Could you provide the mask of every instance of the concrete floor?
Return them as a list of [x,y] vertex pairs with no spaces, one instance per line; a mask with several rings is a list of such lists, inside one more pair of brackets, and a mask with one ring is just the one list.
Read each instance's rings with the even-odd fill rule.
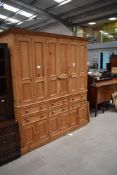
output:
[[20,158],[5,165],[0,167],[0,175],[117,175],[117,112],[113,111],[107,111],[103,114],[99,112],[98,117],[91,117],[91,122],[86,126],[74,132],[48,144],[25,155]]

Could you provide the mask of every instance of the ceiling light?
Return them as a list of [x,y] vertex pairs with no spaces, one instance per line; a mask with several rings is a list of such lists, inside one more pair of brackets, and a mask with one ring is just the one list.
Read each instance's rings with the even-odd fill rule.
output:
[[113,17],[112,17],[108,19],[112,21],[113,21],[117,19],[117,18]]
[[14,7],[7,4],[3,4],[4,9],[14,12],[16,12],[20,9]]
[[58,3],[60,3],[66,0],[53,0],[56,1]]
[[62,2],[61,1],[60,6],[61,6],[70,2],[71,1],[73,0],[66,0]]
[[19,20],[11,18],[8,18],[7,21],[10,21],[12,23],[16,23],[21,22]]
[[95,25],[97,23],[93,22],[91,22],[87,24],[91,25]]
[[24,22],[20,21],[22,22],[18,22],[17,25],[20,25]]
[[8,17],[0,14],[0,18],[2,19],[6,19]]
[[68,3],[73,0],[53,0],[55,1],[60,4],[58,5],[60,6]]
[[30,13],[22,10],[17,13],[23,16],[30,17],[34,15]]

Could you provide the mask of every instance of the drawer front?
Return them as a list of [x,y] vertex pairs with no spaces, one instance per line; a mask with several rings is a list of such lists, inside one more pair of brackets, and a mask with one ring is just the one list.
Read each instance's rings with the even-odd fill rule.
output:
[[70,96],[70,103],[72,103],[77,102],[82,100],[81,95],[82,94],[78,94]]
[[39,111],[42,112],[48,110],[48,106],[47,103],[40,103],[39,106]]
[[50,109],[56,107],[68,105],[69,101],[68,103],[68,98],[60,98],[62,99],[52,100],[49,102],[49,107]]
[[82,94],[81,95],[81,100],[83,101],[87,101],[87,95],[88,94],[84,93]]
[[47,103],[40,103],[40,104],[28,106],[29,107],[24,107],[19,110],[20,112],[19,113],[20,115],[24,115],[36,113],[46,111],[47,109]]
[[57,108],[49,111],[49,117],[54,116],[60,114],[61,114],[68,111],[68,106],[65,106],[61,108]]
[[35,106],[31,106],[25,107],[20,109],[20,115],[24,115],[34,113],[39,112],[39,105],[33,105]]
[[48,115],[47,116],[47,112],[39,112],[41,113],[31,114],[23,116],[22,117],[22,122],[21,120],[22,125],[26,125],[27,124],[32,123],[45,119],[47,119]]
[[78,103],[71,103],[70,106],[70,110],[81,107],[81,102],[76,102]]
[[17,134],[13,133],[12,134],[4,136],[1,140],[0,138],[0,149],[5,149],[9,147],[9,146],[16,145],[18,141],[17,142],[18,138]]
[[2,139],[2,137],[3,137],[10,134],[14,133],[18,130],[18,126],[16,125],[12,126],[11,128],[11,126],[1,129],[0,130],[0,139]]
[[17,155],[21,155],[20,154],[19,146],[15,146],[13,147],[3,151],[0,151],[0,164],[6,160],[9,160],[16,157]]

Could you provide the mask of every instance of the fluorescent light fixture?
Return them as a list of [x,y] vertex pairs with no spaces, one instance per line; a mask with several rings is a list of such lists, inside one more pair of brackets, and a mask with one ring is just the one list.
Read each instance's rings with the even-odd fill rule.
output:
[[112,21],[117,20],[117,18],[116,17],[112,17],[108,19]]
[[70,2],[71,1],[73,0],[53,0],[55,1],[60,4],[58,5],[61,6]]
[[37,17],[37,15],[34,15],[29,18],[32,19],[33,19]]
[[73,0],[66,0],[62,2],[61,1],[60,6],[61,6],[68,3],[72,1]]
[[58,3],[60,3],[66,0],[53,0],[56,1]]
[[0,18],[2,19],[6,19],[8,17],[0,14]]
[[4,9],[14,12],[16,12],[20,9],[14,7],[7,4],[3,4]]
[[22,10],[17,13],[18,14],[19,14],[26,17],[30,17],[34,15],[30,13]]
[[22,22],[18,22],[17,25],[20,25],[24,22],[20,21]]
[[90,22],[87,24],[91,25],[95,25],[96,23],[94,22]]
[[11,18],[8,18],[7,21],[10,21],[12,23],[16,23],[21,22],[19,20]]

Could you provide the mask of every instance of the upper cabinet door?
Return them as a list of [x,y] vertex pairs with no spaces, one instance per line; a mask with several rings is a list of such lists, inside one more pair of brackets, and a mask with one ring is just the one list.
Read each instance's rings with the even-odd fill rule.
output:
[[46,52],[45,47],[45,43],[44,38],[36,38],[34,39],[33,37],[32,44],[33,52],[33,56],[34,72],[34,79],[35,95],[35,99],[36,101],[44,99],[46,96],[46,88],[47,90],[46,85],[46,63],[47,65],[45,58],[45,54]]
[[48,75],[48,95],[49,97],[53,97],[58,95],[58,85],[57,81],[58,67],[58,48],[56,39],[53,38],[49,38],[47,41],[47,49],[46,53],[47,57]]
[[78,92],[78,52],[79,46],[78,48],[78,43],[77,41],[75,42],[71,42],[69,46],[69,69],[68,67],[69,73],[69,92],[71,93]]
[[86,43],[87,45],[86,41],[82,41],[79,46],[78,59],[78,67],[79,79],[78,81],[79,91],[86,91],[87,89],[87,48]]
[[27,38],[23,37],[17,37],[16,42],[16,47],[17,61],[17,65],[15,65],[18,71],[18,75],[16,75],[19,79],[19,89],[18,98],[19,104],[25,104],[33,102],[33,96],[34,98],[33,89],[33,75],[32,68],[33,64],[32,59],[32,53],[31,40]]
[[57,79],[58,78],[59,94],[59,95],[63,95],[67,94],[69,90],[68,83],[68,58],[69,54],[68,50],[69,52],[68,41],[66,40],[61,40],[63,39],[59,40],[59,45],[58,52],[59,50],[58,57],[59,55],[58,60],[58,75]]
[[78,61],[79,65],[78,63],[79,68],[78,66],[79,72],[80,75],[84,75],[85,74],[86,76],[87,72],[87,48],[85,40],[84,42],[82,41],[79,46],[79,50],[78,54],[79,60]]

